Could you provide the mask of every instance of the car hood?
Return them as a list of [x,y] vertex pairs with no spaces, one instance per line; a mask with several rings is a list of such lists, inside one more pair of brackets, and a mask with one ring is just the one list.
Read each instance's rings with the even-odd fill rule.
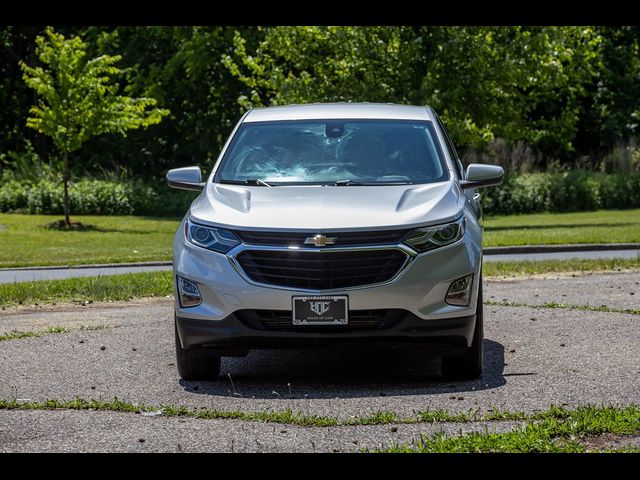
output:
[[317,231],[378,230],[396,228],[405,228],[440,223],[456,219],[464,206],[465,198],[456,182],[448,181],[423,185],[373,186],[286,186],[270,187],[224,185],[207,182],[205,190],[192,204],[190,214],[194,221],[206,224],[234,229],[261,230],[292,230]]

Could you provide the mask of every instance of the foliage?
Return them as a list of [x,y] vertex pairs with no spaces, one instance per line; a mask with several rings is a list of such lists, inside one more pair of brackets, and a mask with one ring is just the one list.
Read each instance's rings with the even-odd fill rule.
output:
[[254,53],[248,49],[244,38],[238,32],[234,38],[235,52],[225,57],[224,64],[251,90],[239,99],[243,107],[275,105],[324,101],[358,101],[407,103],[413,101],[411,89],[407,88],[420,75],[411,69],[413,59],[420,55],[419,37],[414,29],[407,27],[277,27],[264,29],[265,34]]
[[24,143],[24,150],[20,151],[10,151],[5,154],[0,153],[0,167],[4,165],[11,168],[4,171],[0,177],[4,180],[11,179],[34,181],[47,178],[52,179],[61,177],[56,173],[55,162],[48,163],[44,162],[36,152],[31,142],[27,139]]
[[457,143],[464,146],[478,146],[499,135],[560,151],[572,151],[571,140],[575,136],[581,98],[586,94],[585,86],[595,75],[601,40],[593,28],[585,27],[438,27],[434,28],[392,27],[274,27],[265,29],[264,38],[254,51],[249,50],[240,34],[233,39],[236,47],[233,55],[225,57],[225,64],[249,89],[248,96],[241,96],[239,100],[243,107],[319,101],[368,101],[429,104],[439,111]]
[[510,214],[544,212],[561,212],[586,211],[600,209],[624,209],[640,207],[640,172],[625,174],[609,174],[579,170],[557,173],[538,173],[506,176],[504,184],[482,191],[484,212],[495,214]]
[[[525,174],[507,177],[501,186],[482,190],[484,214],[518,214],[542,212],[570,212],[603,209],[627,209],[640,207],[640,172],[628,174],[609,174],[579,170],[574,170],[566,172]],[[184,214],[194,197],[194,193],[168,190],[164,182],[146,182],[139,179],[113,180],[83,179],[70,184],[69,191],[71,205],[76,213],[87,215],[121,214],[176,216]],[[22,181],[13,179],[7,174],[0,185],[0,212],[19,211],[41,214],[59,214],[63,212],[63,188],[56,180],[44,178],[36,181]]]
[[[227,27],[148,27],[87,27],[86,32],[87,41],[92,43],[97,53],[121,52],[123,69],[128,82],[127,92],[132,95],[141,95],[154,97],[171,111],[168,119],[150,130],[136,130],[123,140],[105,136],[94,139],[85,148],[88,164],[111,170],[117,165],[126,165],[129,172],[146,178],[163,176],[169,168],[192,165],[210,168],[231,130],[243,112],[236,100],[241,93],[243,85],[233,77],[219,59],[233,49],[232,39],[235,29]],[[255,28],[251,27],[238,27],[244,38],[251,39]]]
[[[83,179],[70,184],[69,191],[70,203],[75,213],[82,215],[132,215],[181,216],[187,210],[195,195],[189,192],[168,190],[165,184],[154,186],[139,179],[117,181],[109,180]],[[8,179],[0,183],[0,212],[19,211],[35,214],[63,214],[63,188],[59,182],[45,179],[34,182],[27,182]]]
[[626,142],[629,138],[640,134],[640,26],[605,26],[596,28],[602,40],[601,61],[596,77],[588,89],[588,95],[585,99],[584,112],[574,143],[585,152],[594,151],[607,152],[619,142]]
[[[70,40],[81,35],[86,50],[83,59],[121,57],[117,64],[121,72],[116,83],[122,93],[133,98],[153,98],[170,111],[168,120],[148,129],[133,130],[125,137],[112,132],[90,138],[70,158],[70,174],[80,176],[112,172],[116,175],[159,179],[170,167],[194,164],[210,168],[232,128],[247,106],[318,101],[374,101],[433,105],[440,114],[461,151],[473,147],[480,158],[499,141],[506,145],[510,165],[519,164],[518,173],[546,170],[549,166],[597,168],[606,163],[608,172],[618,167],[606,157],[619,145],[640,134],[640,27],[454,27],[450,26],[422,27],[220,27],[90,27],[57,27],[57,31]],[[38,62],[35,38],[46,34],[43,27],[4,27],[0,27],[0,158],[0,170],[13,169],[31,154],[28,144],[44,163],[53,163],[53,142],[25,125],[34,92],[21,81],[20,61],[33,66]]]
[[[39,148],[43,150],[47,148],[46,139],[30,129],[26,128],[25,120],[32,100],[31,92],[22,80],[22,73],[18,62],[23,61],[30,64],[35,60],[35,38],[41,31],[43,27],[31,26],[1,26],[0,31],[0,106],[0,152],[7,153],[13,151],[20,154],[24,146],[25,139],[37,143]],[[4,163],[0,161],[0,172]]]
[[32,116],[27,119],[28,126],[50,137],[60,152],[69,153],[78,149],[91,137],[107,133],[126,134],[127,130],[140,128],[159,123],[168,110],[153,108],[158,102],[151,98],[134,98],[120,94],[120,85],[114,81],[120,70],[115,64],[120,60],[120,56],[102,55],[92,59],[86,59],[86,45],[79,36],[68,39],[49,28],[45,30],[46,36],[36,37],[38,59],[46,66],[31,67],[22,61],[21,66],[27,86],[34,90],[38,96],[37,104],[31,107],[30,112]]
[[36,53],[43,66],[32,67],[21,61],[25,84],[36,92],[38,100],[30,109],[31,116],[27,118],[27,126],[51,138],[54,144],[64,159],[63,169],[65,218],[69,225],[69,201],[67,193],[67,186],[69,179],[68,154],[77,150],[90,138],[107,133],[125,135],[128,130],[136,129],[159,123],[168,110],[156,108],[157,100],[145,97],[135,98],[121,94],[120,84],[115,81],[121,71],[115,64],[120,60],[120,56],[103,55],[89,59],[86,54],[87,46],[80,37],[76,36],[69,39],[47,27],[45,35],[36,37]]

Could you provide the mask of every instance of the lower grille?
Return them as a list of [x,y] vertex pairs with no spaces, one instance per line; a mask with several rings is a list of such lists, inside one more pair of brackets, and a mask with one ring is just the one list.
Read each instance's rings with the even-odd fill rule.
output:
[[237,255],[237,260],[246,274],[255,282],[286,287],[315,290],[336,289],[376,284],[388,281],[394,277],[406,262],[408,254],[396,249],[369,250],[338,252],[324,250],[312,251],[280,250],[246,250]]
[[235,312],[236,317],[247,326],[256,330],[271,331],[290,331],[316,333],[321,332],[338,332],[359,331],[380,330],[390,328],[399,323],[409,312],[401,309],[371,309],[369,310],[355,310],[349,311],[348,325],[323,326],[311,325],[293,325],[292,312],[284,310],[240,310]]

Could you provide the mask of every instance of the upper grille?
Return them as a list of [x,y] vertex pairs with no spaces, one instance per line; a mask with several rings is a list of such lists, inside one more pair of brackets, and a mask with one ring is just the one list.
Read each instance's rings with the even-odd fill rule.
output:
[[407,256],[404,252],[394,249],[368,250],[339,252],[326,250],[310,251],[295,251],[246,250],[237,255],[237,260],[247,275],[255,282],[285,287],[318,290],[346,288],[385,282],[393,278],[407,260]]
[[[386,231],[346,232],[321,232],[328,237],[336,237],[335,244],[323,248],[331,248],[331,246],[379,245],[398,244],[410,230],[388,230]],[[306,238],[312,237],[320,232],[269,232],[243,231],[233,230],[245,244],[254,245],[283,246],[303,246]]]
[[245,324],[252,329],[274,331],[293,331],[314,333],[323,332],[337,332],[388,329],[398,324],[409,312],[401,309],[372,309],[370,310],[353,310],[349,311],[348,325],[293,325],[292,312],[281,310],[239,310],[233,313]]

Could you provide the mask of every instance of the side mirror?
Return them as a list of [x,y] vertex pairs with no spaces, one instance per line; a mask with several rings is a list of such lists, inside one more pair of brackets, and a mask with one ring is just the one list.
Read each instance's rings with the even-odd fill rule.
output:
[[501,166],[482,164],[471,164],[467,167],[465,179],[459,183],[462,189],[476,188],[499,185],[502,181],[504,176],[504,170]]
[[202,182],[202,177],[200,167],[196,166],[189,167],[186,167],[169,170],[166,175],[166,179],[169,187],[184,190],[201,191],[204,187],[205,183]]

